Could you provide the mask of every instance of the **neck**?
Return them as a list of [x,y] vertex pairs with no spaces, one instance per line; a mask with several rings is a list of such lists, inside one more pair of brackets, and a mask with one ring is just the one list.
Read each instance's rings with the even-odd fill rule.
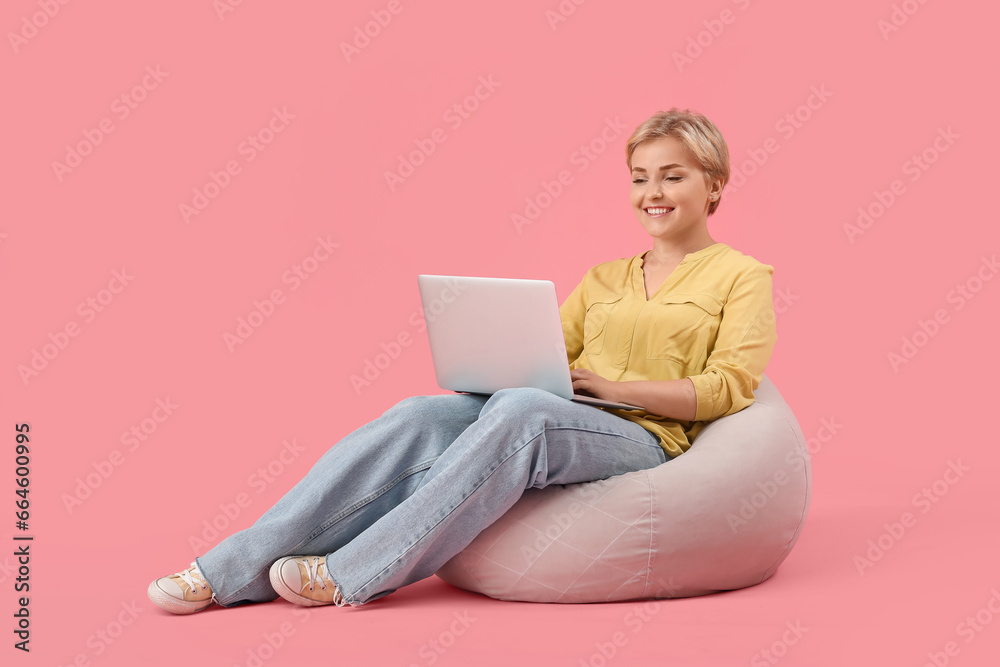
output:
[[683,260],[686,255],[706,248],[717,243],[707,233],[681,241],[654,238],[653,248],[644,254],[644,261],[662,264],[676,264]]

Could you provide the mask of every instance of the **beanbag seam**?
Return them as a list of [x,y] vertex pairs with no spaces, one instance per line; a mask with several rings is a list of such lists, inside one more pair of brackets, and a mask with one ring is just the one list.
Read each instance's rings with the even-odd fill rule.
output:
[[[762,582],[774,575],[778,567],[788,555],[797,541],[803,527],[807,515],[810,498],[809,488],[810,484],[808,469],[809,465],[803,465],[801,472],[807,492],[804,496],[800,518],[784,549],[771,565],[767,569],[758,583]],[[799,455],[803,455],[803,445],[801,436],[790,422],[786,420],[785,425],[792,432],[792,436],[799,444],[798,450]],[[804,459],[808,462],[808,453],[806,449]]]
[[650,532],[649,547],[645,572],[645,580],[642,591],[642,596],[646,598],[650,587],[650,580],[652,573],[652,563],[655,544],[656,528],[658,521],[655,509],[655,501],[656,491],[655,486],[650,478],[648,470],[643,470],[642,473],[649,491],[649,497],[650,507],[649,511],[650,521]]

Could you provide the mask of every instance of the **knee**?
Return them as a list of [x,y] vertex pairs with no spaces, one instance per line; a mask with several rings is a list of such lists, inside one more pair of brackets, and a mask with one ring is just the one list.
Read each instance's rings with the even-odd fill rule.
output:
[[420,413],[424,414],[443,411],[449,413],[461,409],[468,402],[473,403],[482,402],[483,398],[462,394],[443,394],[439,395],[419,395],[406,397],[390,408],[390,412],[411,415]]
[[423,403],[428,396],[415,395],[406,397],[398,401],[394,407],[408,408],[416,407]]
[[514,418],[527,422],[543,417],[551,411],[557,401],[565,400],[545,390],[527,387],[501,389],[494,393],[482,408],[484,414],[489,410],[498,410],[507,417]]
[[387,412],[396,413],[412,413],[421,411],[427,403],[427,399],[433,398],[430,396],[425,396],[419,395],[417,396],[411,396],[403,398],[390,408]]

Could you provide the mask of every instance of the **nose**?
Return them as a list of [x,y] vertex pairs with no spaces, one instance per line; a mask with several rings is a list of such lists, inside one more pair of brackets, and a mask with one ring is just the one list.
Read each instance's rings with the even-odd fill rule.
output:
[[650,200],[654,200],[659,199],[662,195],[661,191],[660,184],[654,180],[651,180],[647,186],[646,198]]

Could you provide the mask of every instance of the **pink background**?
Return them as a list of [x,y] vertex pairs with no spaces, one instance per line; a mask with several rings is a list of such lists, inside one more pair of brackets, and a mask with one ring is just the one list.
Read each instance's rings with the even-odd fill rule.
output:
[[[987,665],[1000,653],[1000,544],[996,493],[996,312],[1000,283],[987,263],[1000,246],[995,215],[984,210],[995,189],[995,6],[977,2],[859,2],[562,3],[566,20],[550,24],[559,2],[414,2],[386,3],[244,2],[221,15],[210,0],[163,3],[11,0],[3,5],[4,213],[0,231],[3,328],[3,544],[0,572],[4,664],[247,665],[268,636],[286,635],[263,665],[297,665],[344,659],[382,665],[628,664]],[[251,524],[337,440],[407,395],[439,393],[418,317],[417,273],[441,273],[550,279],[564,299],[590,266],[652,247],[629,207],[624,141],[645,117],[675,105],[702,111],[715,121],[730,143],[735,179],[708,225],[713,237],[773,266],[780,339],[767,372],[792,407],[813,447],[814,496],[802,539],[773,579],[757,587],[700,598],[646,603],[558,606],[497,602],[430,578],[365,608],[300,611],[282,601],[176,618],[146,599],[148,581],[188,566],[206,522],[230,522],[224,535]],[[31,424],[31,654],[13,650],[14,429],[21,421]],[[232,352],[223,337],[277,288],[284,302]],[[520,232],[511,220],[565,169],[572,181]],[[384,176],[436,130],[442,142],[392,191]],[[237,172],[188,223],[180,211],[232,160]],[[299,285],[282,278],[315,251],[318,236],[340,245]],[[402,332],[411,339],[366,387],[351,383]],[[392,18],[348,63],[340,47],[373,20]],[[88,497],[66,507],[81,480],[109,465],[112,471]],[[915,355],[894,369],[889,358],[919,331]],[[53,169],[79,143],[87,154],[68,174]],[[860,206],[880,216],[850,239]],[[241,494],[251,502],[229,521],[222,510]],[[21,375],[44,347],[51,357],[37,374]],[[251,160],[244,141],[260,132],[267,143]],[[294,441],[304,452],[281,463],[282,441]],[[888,549],[867,567],[857,562],[879,542]],[[456,613],[474,619],[461,635],[450,634]],[[294,115],[268,137],[274,109]],[[122,433],[145,425],[144,441],[122,441]],[[157,400],[176,405],[161,423]],[[465,119],[445,112],[465,103]],[[910,160],[926,151],[923,172]]]

